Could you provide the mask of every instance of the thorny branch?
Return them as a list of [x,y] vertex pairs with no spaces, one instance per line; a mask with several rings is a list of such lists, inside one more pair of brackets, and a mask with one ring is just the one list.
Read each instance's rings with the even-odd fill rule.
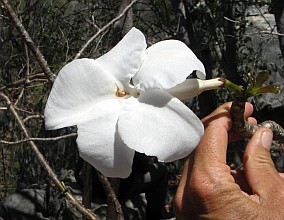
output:
[[[28,140],[27,142],[30,146],[30,147],[35,154],[41,165],[45,170],[54,183],[61,193],[63,193],[68,201],[76,207],[78,211],[85,215],[90,219],[96,219],[95,215],[92,211],[85,208],[67,191],[63,183],[58,179],[56,175],[43,156],[36,145],[33,140]],[[19,127],[24,134],[27,139],[31,139],[29,132],[17,112],[9,98],[4,93],[0,93],[0,97],[4,99],[8,108],[14,117]]]

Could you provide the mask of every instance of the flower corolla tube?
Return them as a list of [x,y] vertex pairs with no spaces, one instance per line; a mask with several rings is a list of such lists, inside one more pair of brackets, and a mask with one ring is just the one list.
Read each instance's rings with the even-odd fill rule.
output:
[[[203,91],[221,86],[222,82],[218,81],[199,80],[205,78],[204,66],[184,43],[176,40],[167,40],[159,42],[147,48],[145,37],[138,29],[132,28],[118,44],[107,53],[96,59],[77,59],[64,66],[60,71],[54,83],[45,108],[45,123],[46,129],[56,129],[76,125],[78,134],[77,141],[80,156],[106,176],[126,178],[130,174],[135,151],[151,156],[156,156],[159,161],[169,162],[183,158],[193,151],[199,142],[204,132],[203,125],[196,115],[179,100],[188,98],[197,95]],[[199,79],[186,79],[195,70]]]

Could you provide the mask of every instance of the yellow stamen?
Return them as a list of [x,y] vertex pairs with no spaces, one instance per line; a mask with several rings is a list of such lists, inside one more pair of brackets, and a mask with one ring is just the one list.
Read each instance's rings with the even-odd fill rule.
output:
[[123,97],[130,94],[128,94],[128,93],[122,90],[116,85],[117,89],[116,94],[117,97]]

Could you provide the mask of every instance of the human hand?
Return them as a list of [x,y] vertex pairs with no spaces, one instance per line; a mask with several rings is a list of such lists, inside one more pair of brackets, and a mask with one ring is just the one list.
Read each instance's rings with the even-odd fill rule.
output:
[[[244,171],[242,172],[231,171],[226,162],[227,143],[233,139],[236,139],[236,135],[230,133],[232,121],[230,115],[230,109],[231,103],[226,103],[217,109],[203,120],[205,128],[205,133],[194,153],[191,154],[185,164],[181,180],[175,197],[174,204],[177,219],[279,219],[283,219],[284,213],[283,205],[284,193],[284,182],[281,176],[275,168],[269,152],[273,135],[270,129],[266,128],[261,128],[256,132],[247,145],[244,155],[243,163]],[[256,123],[256,119],[248,117],[252,114],[253,108],[251,104],[246,103],[245,118],[252,123]]]

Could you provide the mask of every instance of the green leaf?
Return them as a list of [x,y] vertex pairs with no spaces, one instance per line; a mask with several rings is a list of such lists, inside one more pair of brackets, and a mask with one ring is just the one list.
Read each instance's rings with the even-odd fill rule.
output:
[[248,89],[245,93],[247,97],[256,96],[266,93],[270,93],[279,94],[280,92],[280,87],[273,85],[267,85],[269,86],[259,87],[252,87]]
[[281,90],[280,87],[273,85],[267,85],[269,86],[261,87],[259,90],[259,92],[264,93],[270,93],[279,94]]
[[263,83],[267,81],[269,74],[269,72],[267,71],[263,71],[259,73],[258,73],[255,81],[255,85],[253,86],[257,87],[261,87],[263,84]]

